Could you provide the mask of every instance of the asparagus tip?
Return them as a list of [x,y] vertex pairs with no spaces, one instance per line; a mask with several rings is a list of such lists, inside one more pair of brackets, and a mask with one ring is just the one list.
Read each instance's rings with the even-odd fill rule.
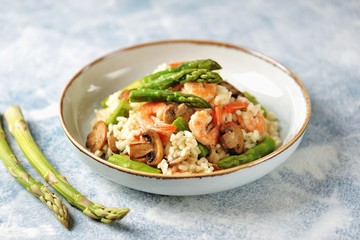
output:
[[128,208],[107,208],[100,204],[95,203],[88,207],[84,209],[83,213],[93,219],[100,221],[104,223],[111,223],[117,220],[121,220],[123,218],[129,213],[130,209]]

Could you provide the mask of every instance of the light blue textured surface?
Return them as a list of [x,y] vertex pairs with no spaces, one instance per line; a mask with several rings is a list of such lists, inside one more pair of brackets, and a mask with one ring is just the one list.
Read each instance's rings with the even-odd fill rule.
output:
[[[2,0],[0,9],[0,114],[10,105],[17,104],[21,106],[36,140],[43,151],[74,186],[91,199],[109,206],[125,206],[132,209],[129,215],[120,222],[108,226],[91,220],[74,208],[70,207],[73,228],[68,232],[44,206],[21,187],[8,173],[4,165],[0,163],[0,239],[279,239],[360,239],[360,159],[359,155],[360,133],[360,1],[268,1],[264,0],[246,1],[165,0],[157,1],[106,0],[102,1],[34,1]],[[70,78],[83,66],[97,57],[115,49],[155,40],[186,38],[216,40],[252,48],[272,57],[294,71],[306,86],[312,101],[312,118],[300,147],[283,166],[258,181],[230,191],[205,196],[183,197],[171,197],[148,194],[129,189],[113,183],[93,172],[78,159],[61,128],[58,116],[58,105],[61,92]],[[10,143],[22,164],[34,176],[40,179],[35,171],[26,161],[13,139],[9,137]]]

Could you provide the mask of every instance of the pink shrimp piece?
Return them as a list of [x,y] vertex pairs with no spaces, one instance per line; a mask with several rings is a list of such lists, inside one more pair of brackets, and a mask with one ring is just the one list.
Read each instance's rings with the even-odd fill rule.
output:
[[162,140],[166,141],[169,136],[170,136],[172,132],[176,131],[176,126],[169,124],[166,123],[161,120],[161,116],[163,112],[166,108],[167,107],[165,103],[163,102],[149,102],[144,104],[138,109],[139,115],[138,119],[138,123],[143,132],[144,131],[148,129],[152,129],[158,132],[161,136]]
[[139,107],[138,111],[139,113],[139,123],[141,127],[145,129],[152,128],[156,122],[160,121],[160,116],[159,114],[166,108],[166,104],[163,102],[147,102],[149,103],[145,103]]
[[212,102],[216,95],[216,84],[203,83],[189,82],[185,82],[184,85],[183,92],[195,95],[204,99],[209,102]]
[[219,137],[220,133],[219,130],[219,126],[216,126],[208,130],[209,124],[213,123],[212,122],[212,117],[208,110],[202,110],[198,111],[191,116],[189,123],[189,127],[194,136],[196,140],[205,145],[210,146],[215,146],[218,142]]
[[238,121],[242,128],[246,130],[248,132],[252,132],[256,130],[260,133],[263,133],[266,129],[266,121],[264,116],[260,112],[255,115],[256,116],[253,115],[249,112],[242,112],[240,116],[238,116]]

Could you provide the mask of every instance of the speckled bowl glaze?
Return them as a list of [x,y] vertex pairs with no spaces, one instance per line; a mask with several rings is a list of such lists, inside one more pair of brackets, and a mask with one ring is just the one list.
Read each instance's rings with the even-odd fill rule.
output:
[[[84,163],[110,180],[130,188],[151,193],[166,195],[194,195],[214,193],[235,188],[259,179],[273,170],[286,161],[298,146],[302,138],[310,118],[311,110],[310,98],[304,86],[294,73],[270,57],[249,49],[225,43],[211,41],[189,40],[170,40],[141,44],[114,51],[91,62],[78,72],[66,85],[60,100],[60,120],[66,135],[74,146]],[[139,172],[114,165],[92,154],[85,146],[86,137],[91,129],[90,121],[95,117],[94,109],[99,107],[100,100],[117,90],[122,88],[136,79],[153,71],[159,64],[180,61],[186,61],[209,58],[218,62],[223,68],[220,73],[223,77],[241,90],[245,90],[255,95],[265,108],[275,113],[279,121],[283,143],[280,147],[270,154],[253,162],[236,167],[211,173],[185,176],[169,176]]]

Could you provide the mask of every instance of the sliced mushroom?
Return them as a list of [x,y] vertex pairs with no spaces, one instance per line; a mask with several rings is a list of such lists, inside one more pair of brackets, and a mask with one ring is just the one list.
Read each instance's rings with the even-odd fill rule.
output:
[[143,137],[147,138],[150,143],[152,143],[153,147],[153,154],[150,154],[150,156],[147,160],[146,163],[149,165],[155,166],[160,163],[163,158],[164,154],[164,151],[162,142],[159,135],[156,131],[152,129],[149,129],[143,133]]
[[102,149],[105,145],[107,141],[107,131],[108,131],[106,123],[103,121],[99,121],[95,123],[92,130],[88,135],[86,141],[86,148],[87,146],[90,150],[90,151],[94,153],[98,150]]
[[163,158],[164,154],[163,145],[159,135],[156,131],[152,129],[148,129],[141,135],[148,140],[145,142],[134,143],[129,145],[130,149],[129,153],[130,157],[131,158],[138,161],[144,162],[149,165],[153,166],[157,166],[161,161]]
[[242,92],[241,92],[232,85],[229,83],[225,81],[221,81],[223,82],[219,83],[220,85],[225,87],[226,88],[232,93],[232,97],[236,97],[235,98],[238,96],[244,96]]
[[164,110],[162,114],[162,118],[164,122],[170,124],[176,119],[176,115],[177,105],[175,104],[168,104]]
[[129,156],[131,159],[135,159],[141,162],[146,162],[146,156],[152,152],[153,151],[153,147],[152,143],[148,142],[140,142],[136,143],[133,143],[129,145]]
[[192,108],[187,106],[187,105],[183,103],[181,104],[177,107],[176,113],[176,117],[180,117],[185,118],[183,119],[187,122],[189,121],[191,116],[195,113],[195,110]]
[[112,131],[107,139],[107,142],[109,147],[113,153],[119,153],[119,149],[116,147],[116,143],[117,139],[114,135]]
[[181,117],[185,119],[185,121],[189,121],[191,116],[195,111],[193,108],[189,107],[185,104],[184,103],[180,104],[181,105],[170,103],[172,104],[168,104],[161,114],[161,120],[165,122],[166,123],[171,124],[177,117]]
[[243,152],[244,150],[244,137],[240,125],[237,124],[233,122],[228,122],[223,124],[222,124],[220,128],[220,136],[219,141],[222,147],[227,151],[232,154],[239,154]]

